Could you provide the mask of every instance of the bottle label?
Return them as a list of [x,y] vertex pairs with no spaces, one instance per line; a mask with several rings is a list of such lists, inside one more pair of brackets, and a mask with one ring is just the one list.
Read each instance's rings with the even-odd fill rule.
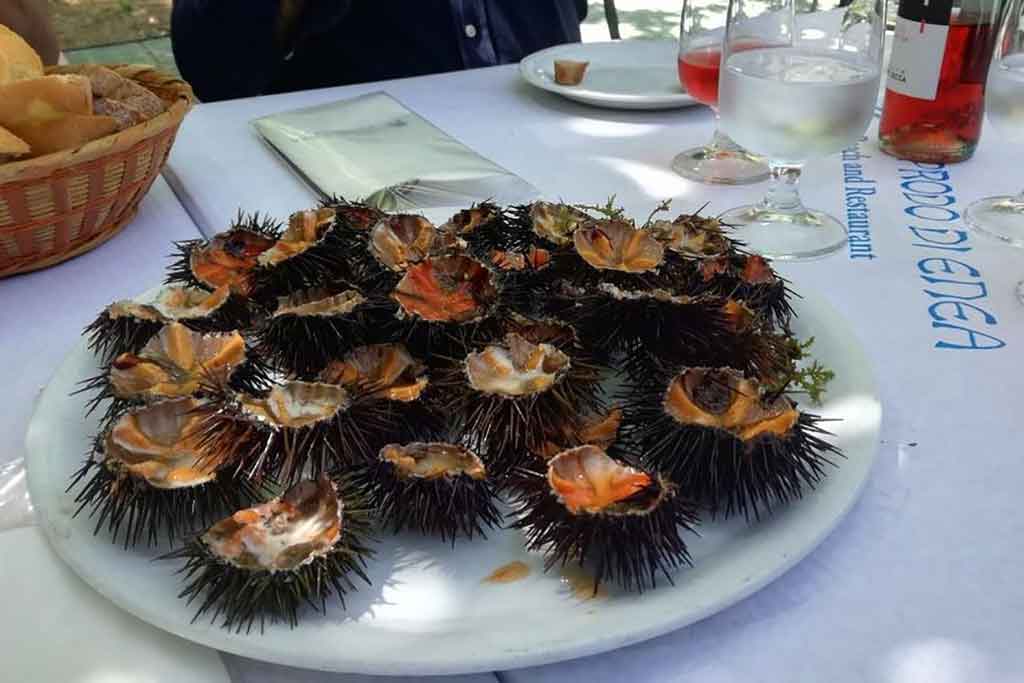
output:
[[892,50],[888,70],[887,89],[903,95],[926,100],[935,100],[937,92],[940,74],[953,6],[953,0],[901,0],[896,18]]

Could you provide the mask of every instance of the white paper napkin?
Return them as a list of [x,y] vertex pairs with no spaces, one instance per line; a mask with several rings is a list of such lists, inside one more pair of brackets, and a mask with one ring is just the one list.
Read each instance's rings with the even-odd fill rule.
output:
[[385,210],[409,210],[417,208],[464,205],[489,199],[501,203],[527,202],[539,195],[535,187],[506,169],[485,158],[385,93],[377,92],[346,100],[284,112],[256,119],[252,125],[274,151],[321,197],[336,195],[351,199],[359,199]]

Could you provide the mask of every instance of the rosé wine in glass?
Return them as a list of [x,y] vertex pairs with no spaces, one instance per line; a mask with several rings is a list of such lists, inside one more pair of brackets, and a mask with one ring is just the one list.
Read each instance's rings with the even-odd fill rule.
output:
[[680,84],[696,101],[711,108],[715,116],[716,130],[710,144],[682,151],[673,159],[672,167],[679,175],[698,182],[720,184],[745,184],[768,179],[768,167],[760,158],[750,154],[717,130],[718,81],[721,58],[721,46],[725,16],[716,0],[684,0],[682,11],[677,65]]

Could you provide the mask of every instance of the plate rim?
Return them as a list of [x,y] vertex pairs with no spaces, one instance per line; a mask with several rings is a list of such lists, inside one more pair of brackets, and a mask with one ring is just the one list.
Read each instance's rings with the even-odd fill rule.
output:
[[667,39],[628,39],[624,40],[594,41],[583,43],[565,43],[541,49],[523,57],[519,62],[519,72],[522,79],[531,86],[556,94],[578,102],[611,109],[660,110],[696,106],[700,104],[687,91],[671,94],[648,95],[603,93],[591,91],[580,91],[538,78],[530,67],[541,60],[567,51],[579,49],[579,46],[603,46],[620,45],[628,42],[665,43],[678,42]]
[[[546,649],[527,650],[504,648],[481,654],[479,650],[463,651],[462,655],[441,661],[429,658],[400,658],[396,650],[375,659],[341,654],[315,661],[300,660],[293,654],[269,647],[268,636],[236,634],[202,621],[191,623],[165,617],[158,609],[125,599],[81,562],[59,538],[62,530],[50,521],[49,497],[56,491],[46,475],[45,455],[33,441],[47,438],[40,433],[41,412],[58,380],[82,352],[85,344],[82,340],[66,356],[36,401],[26,434],[26,466],[29,490],[42,528],[55,551],[85,583],[123,610],[177,636],[225,652],[293,667],[373,675],[453,675],[506,670],[555,663],[611,651],[685,628],[732,606],[767,586],[808,556],[839,526],[859,500],[878,460],[883,409],[875,368],[852,324],[819,293],[804,293],[798,307],[813,310],[815,323],[821,325],[839,322],[848,350],[858,361],[855,365],[864,371],[857,384],[872,400],[878,411],[872,417],[870,446],[863,452],[866,460],[860,480],[846,491],[842,506],[794,553],[723,599],[669,618],[661,618],[640,626],[632,626],[584,641],[561,642]],[[120,545],[109,543],[109,547],[121,552]],[[403,648],[404,657],[414,648]],[[55,489],[64,492],[61,483]],[[458,637],[453,631],[447,637]]]

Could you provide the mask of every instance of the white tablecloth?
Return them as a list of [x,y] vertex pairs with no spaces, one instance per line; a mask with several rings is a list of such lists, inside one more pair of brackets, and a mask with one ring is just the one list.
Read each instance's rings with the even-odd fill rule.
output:
[[[959,683],[1024,681],[1024,517],[1019,512],[1023,475],[1019,419],[1024,383],[1018,359],[1024,336],[1024,308],[1013,298],[1013,285],[1024,273],[1024,253],[965,233],[959,221],[934,221],[902,193],[931,191],[954,197],[953,211],[985,193],[1017,191],[1024,182],[1018,154],[994,141],[989,130],[974,161],[948,168],[950,192],[917,184],[902,189],[899,169],[909,165],[882,156],[871,138],[860,147],[869,159],[851,159],[845,188],[839,156],[810,164],[803,193],[807,202],[842,215],[866,202],[871,223],[857,235],[869,239],[871,250],[781,268],[800,289],[820,290],[855,325],[879,375],[885,410],[880,459],[861,501],[834,534],[813,554],[773,584],[739,604],[689,628],[626,649],[571,662],[499,674],[504,682],[585,681],[816,682]],[[660,198],[673,197],[676,210],[692,209],[710,201],[713,213],[759,197],[765,186],[711,189],[677,178],[666,168],[675,152],[711,137],[710,115],[700,109],[656,113],[604,111],[570,103],[520,84],[512,66],[202,106],[188,118],[172,155],[169,177],[190,214],[199,222],[223,226],[239,207],[281,215],[314,202],[312,196],[261,146],[246,125],[255,116],[383,89],[489,158],[519,174],[550,196],[596,203],[614,192],[629,211],[642,215]],[[74,332],[107,300],[156,281],[171,229],[149,211],[127,234],[87,258],[102,259],[87,283],[76,262],[32,276],[0,282],[0,358],[6,368],[28,366],[29,380],[16,379],[14,418],[6,414],[0,446],[17,451],[34,388],[51,372]],[[279,669],[230,657],[228,665],[238,683],[275,680],[351,683],[365,679]],[[995,350],[956,349],[969,338],[952,324],[969,325],[1006,344]],[[19,291],[48,316],[6,315],[12,306],[24,307]],[[159,189],[146,202],[161,213],[176,210]]]
[[[961,239],[942,222],[919,220],[906,213],[898,169],[907,165],[880,154],[872,132],[860,151],[870,159],[848,159],[849,182],[845,188],[839,156],[811,163],[805,173],[804,200],[842,216],[864,196],[871,214],[869,231],[858,232],[862,246],[869,237],[872,251],[781,267],[799,288],[821,290],[856,326],[880,376],[885,411],[880,460],[860,504],[821,548],[767,589],[706,621],[658,639],[609,654],[501,675],[505,681],[778,681],[928,683],[1024,681],[1024,584],[1019,567],[1024,563],[1024,517],[1017,512],[1024,473],[1018,426],[1024,380],[1018,359],[1024,336],[1024,310],[1013,297],[1013,285],[1024,273],[1024,253],[971,235],[949,249],[928,243]],[[548,196],[595,203],[614,193],[630,211],[643,215],[660,198],[673,197],[675,209],[694,209],[708,201],[713,213],[759,197],[765,187],[709,188],[677,178],[667,168],[675,152],[711,137],[711,116],[701,108],[655,113],[607,111],[574,104],[521,83],[513,66],[202,106],[187,121],[171,160],[172,183],[193,217],[217,227],[242,206],[283,215],[313,200],[307,190],[261,146],[245,123],[253,117],[383,89],[470,146],[533,183]],[[1017,191],[1024,183],[1018,156],[992,139],[988,130],[974,161],[949,168],[956,210],[986,193]],[[921,276],[942,266],[960,272],[944,279],[983,280],[986,294],[971,301],[999,322],[978,326],[1007,344],[997,350],[960,350],[935,346],[962,342],[967,333],[933,327],[928,306],[942,302],[935,314],[951,319],[954,296],[975,297],[981,286],[926,282]],[[944,256],[957,259],[961,265],[921,260]],[[943,188],[912,184],[910,191],[937,192]],[[960,309],[973,319],[982,315],[973,309]],[[857,165],[863,165],[863,183],[858,183]]]
[[48,269],[0,280],[0,366],[4,371],[3,384],[8,392],[0,422],[0,464],[23,456],[25,431],[36,397],[68,351],[77,343],[78,335],[103,307],[115,300],[131,296],[161,283],[172,241],[198,238],[196,228],[162,178],[158,178],[142,204],[135,220],[108,243],[84,255]]

